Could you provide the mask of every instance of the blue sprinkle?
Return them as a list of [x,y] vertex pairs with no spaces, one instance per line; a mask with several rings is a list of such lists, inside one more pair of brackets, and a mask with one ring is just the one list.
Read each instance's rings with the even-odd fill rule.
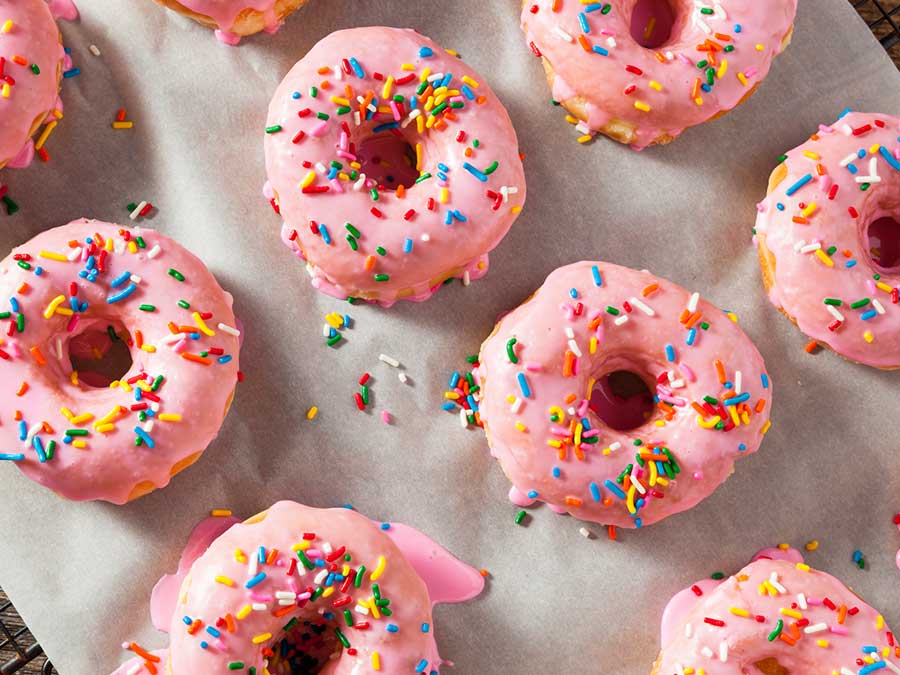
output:
[[421,627],[421,629],[423,633],[427,633],[430,631],[430,627],[429,623],[423,623]]
[[552,469],[552,474],[554,478],[559,478],[561,474],[561,472],[559,468],[554,466]]
[[391,623],[387,625],[386,629],[387,631],[392,633],[396,633],[399,631],[399,627],[396,625],[392,623]]
[[641,518],[635,518],[634,522],[637,529],[641,529],[643,522]]
[[37,266],[34,270],[35,275],[40,276],[43,274],[43,269],[41,266]]
[[422,659],[418,664],[415,669],[416,674],[417,673],[423,673],[425,669],[426,669],[428,665],[428,661],[426,659]]
[[859,561],[862,557],[862,553],[860,550],[856,550],[853,554],[853,562],[859,562]]
[[882,156],[888,163],[891,167],[900,172],[900,161],[899,161],[893,157],[886,147],[882,145],[879,151]]
[[139,438],[151,449],[155,447],[155,443],[151,437],[139,426],[135,426],[134,431]]
[[742,452],[746,451],[747,447],[744,443],[740,443],[738,447],[739,451]]
[[727,406],[736,405],[739,403],[746,401],[751,397],[748,391],[734,397],[723,399],[723,405]]
[[848,172],[849,170],[851,174],[855,174],[854,175],[858,173],[858,169],[854,164],[851,163],[846,166]]
[[74,77],[80,74],[80,72],[81,72],[79,68],[73,68],[63,73],[63,77],[68,79],[69,78]]
[[879,661],[867,666],[866,666],[858,671],[858,675],[867,675],[877,670],[886,668],[887,662],[885,661]]
[[32,440],[32,445],[38,456],[40,463],[46,463],[47,459],[43,444],[39,436],[35,435]]
[[221,356],[217,359],[218,363],[223,364],[230,362],[234,358],[230,355],[225,355]]
[[261,572],[249,580],[245,584],[245,588],[249,589],[254,587],[260,583],[265,579],[267,575]]
[[735,24],[734,28],[734,32],[737,33],[741,33],[742,31],[742,25],[740,24]]
[[673,345],[667,344],[665,347],[666,357],[669,362],[675,362],[675,351]]
[[584,6],[584,11],[588,13],[601,10],[603,7],[603,3],[599,2],[591,3]]
[[603,482],[605,486],[618,497],[623,500],[627,497],[626,493],[617,485],[609,479],[607,479]]
[[400,124],[399,122],[390,122],[392,123],[387,123],[376,126],[373,130],[373,133],[377,134],[378,133],[389,130],[399,128]]
[[777,210],[782,211],[786,210],[785,209],[785,205],[782,203],[778,202],[776,205]]
[[531,499],[536,499],[539,495],[538,491],[534,490],[531,490],[527,492],[527,497]]
[[107,304],[113,304],[126,298],[136,291],[137,285],[133,283],[129,283],[124,289],[115,294],[107,296],[106,300]]
[[521,372],[517,374],[517,379],[521,389],[522,393],[525,398],[531,398],[531,390],[527,380],[525,374]]
[[16,313],[20,313],[20,306],[18,301],[16,297],[11,297],[9,301],[12,311]]
[[470,100],[475,100],[475,95],[471,88],[465,83],[461,88],[461,90],[466,97]]
[[213,626],[209,625],[205,628],[206,632],[212,636],[217,638],[221,637],[221,632]]
[[455,409],[455,405],[453,403],[448,401],[443,404],[442,405],[442,409],[446,411],[452,411]]
[[125,271],[111,282],[111,286],[114,288],[118,288],[131,278],[131,274],[129,271]]
[[761,382],[762,386],[765,390],[769,388],[769,377],[766,373],[762,373],[761,376]]
[[451,389],[457,386],[461,377],[459,372],[454,372],[451,376],[448,384]]
[[404,242],[403,249],[404,253],[408,253],[412,252],[413,246],[413,240],[410,238],[406,238]]
[[844,117],[852,112],[852,109],[848,107],[849,108],[845,108],[839,115],[838,118],[839,120],[844,118]]
[[431,48],[426,46],[422,46],[419,50],[419,58],[428,58],[432,56],[434,52]]
[[266,554],[265,547],[259,545],[258,550],[258,562],[261,563],[265,563],[266,561]]
[[182,620],[185,624],[186,625],[190,626],[192,623],[192,619],[188,616],[184,616],[182,619]]
[[860,318],[864,321],[867,321],[876,316],[877,316],[877,314],[876,310],[872,309],[863,313]]
[[803,187],[807,184],[812,181],[813,178],[811,174],[807,174],[800,179],[790,187],[786,191],[787,196],[792,196]]
[[18,421],[19,431],[19,440],[25,441],[27,437],[27,423],[23,420]]
[[598,268],[595,264],[591,269],[593,278],[595,285],[599,287],[603,285],[602,277]]
[[79,306],[78,301],[76,297],[71,297],[70,300],[70,307],[72,308],[73,312],[78,312],[79,310]]
[[706,92],[708,93],[712,91],[712,88],[707,84],[705,83],[701,85],[701,89]]
[[590,492],[592,497],[595,502],[601,502],[601,494],[598,486],[595,482],[591,482],[589,485]]
[[331,245],[332,241],[326,225],[323,223],[318,224],[318,229],[323,239],[327,245]]
[[380,529],[384,531],[386,531],[390,529],[391,527],[390,523],[383,523],[380,525]]
[[25,459],[25,455],[21,453],[14,454],[6,453],[0,453],[0,461],[6,460],[11,461],[20,461]]
[[574,299],[577,299],[578,295],[578,293],[576,289],[572,287],[569,291],[570,297]]
[[482,182],[488,182],[488,176],[468,162],[463,162],[463,168],[465,169],[479,180]]
[[296,100],[301,98],[301,93],[297,91],[294,91],[291,96],[292,96],[292,98]]
[[453,216],[452,211],[448,210],[445,215],[444,222],[444,224],[448,226],[452,224]]
[[733,389],[734,387],[733,383],[726,381],[723,386],[727,389]]
[[70,436],[66,434],[63,438],[63,443],[67,445],[70,445],[74,439]]
[[349,60],[351,66],[357,76],[362,79],[366,76],[364,71],[355,57],[351,57]]
[[590,34],[590,26],[587,19],[586,15],[581,11],[578,15],[579,22],[582,30],[584,34]]
[[692,347],[696,339],[697,332],[695,328],[691,328],[688,332],[688,335],[685,343]]
[[857,262],[856,260],[850,260],[845,263],[845,267],[847,268],[851,268],[856,266]]
[[606,49],[597,45],[593,45],[592,47],[592,51],[603,56],[608,56],[610,52]]
[[200,643],[200,647],[205,650],[208,649],[208,643],[205,641],[201,641]]
[[867,152],[865,148],[862,148],[857,151],[857,158],[862,159],[866,156]]

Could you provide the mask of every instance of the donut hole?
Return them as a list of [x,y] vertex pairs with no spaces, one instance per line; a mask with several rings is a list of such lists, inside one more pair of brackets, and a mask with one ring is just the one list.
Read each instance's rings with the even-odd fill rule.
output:
[[589,407],[608,427],[618,431],[628,431],[644,425],[651,417],[654,405],[653,394],[644,379],[636,373],[629,370],[617,370],[598,377],[592,391]]
[[72,368],[78,375],[79,382],[91,388],[107,388],[111,382],[120,379],[128,373],[133,363],[129,347],[120,335],[124,331],[117,331],[115,327],[110,326],[105,330],[94,328],[83,332],[70,339],[67,346],[69,359]]
[[755,663],[754,665],[755,669],[764,675],[789,675],[789,671],[780,665],[776,658],[768,658]]
[[878,267],[885,270],[895,270],[900,271],[900,223],[893,216],[882,216],[873,221],[868,227],[867,233],[869,250],[873,263]]
[[414,185],[419,176],[416,166],[416,153],[413,147],[398,130],[387,130],[366,137],[359,141],[356,151],[357,159],[361,165],[360,172],[365,174],[368,178],[378,183],[382,190],[395,191],[401,185],[407,189]]
[[676,12],[671,0],[637,0],[631,14],[630,33],[635,42],[647,49],[658,49],[669,42],[672,34],[676,19]]
[[285,632],[282,637],[270,647],[276,656],[268,658],[267,671],[273,675],[313,674],[321,672],[332,658],[340,652],[341,647],[334,630],[334,622],[323,617],[317,620],[308,620],[296,619]]

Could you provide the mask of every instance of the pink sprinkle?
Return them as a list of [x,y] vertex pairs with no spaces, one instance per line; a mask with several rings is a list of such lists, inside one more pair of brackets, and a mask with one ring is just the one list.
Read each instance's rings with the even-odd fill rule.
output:
[[683,363],[681,363],[679,367],[687,380],[691,382],[696,382],[696,377],[694,373],[690,367]]
[[390,424],[391,422],[391,417],[390,413],[386,410],[384,410],[381,415],[382,419],[382,421],[386,424]]
[[309,133],[313,136],[317,137],[323,135],[326,130],[328,125],[327,120],[323,120],[313,128]]
[[538,362],[526,362],[524,365],[525,369],[531,372],[540,372],[542,369],[542,365]]
[[596,429],[591,429],[583,432],[582,434],[582,438],[592,438],[598,436],[599,436],[599,429],[594,428]]
[[839,625],[829,626],[829,632],[840,635],[848,635],[849,631],[846,627]]

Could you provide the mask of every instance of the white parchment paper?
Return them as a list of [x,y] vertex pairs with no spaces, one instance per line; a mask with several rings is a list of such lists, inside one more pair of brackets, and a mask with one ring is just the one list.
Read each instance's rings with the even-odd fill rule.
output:
[[[551,107],[540,63],[530,55],[518,26],[519,0],[314,0],[279,32],[227,49],[208,31],[145,0],[79,0],[82,20],[62,27],[81,75],[65,82],[66,117],[47,145],[53,160],[21,172],[3,172],[22,211],[0,221],[0,255],[44,229],[84,216],[123,221],[128,202],[150,199],[160,210],[147,224],[175,237],[201,256],[234,297],[247,331],[241,359],[247,378],[217,440],[198,463],[164,489],[125,507],[64,502],[6,465],[0,467],[0,582],[63,675],[105,675],[125,657],[118,645],[127,637],[152,648],[167,642],[149,626],[148,595],[158,576],[173,569],[192,526],[212,507],[229,507],[246,517],[285,497],[324,507],[349,502],[373,518],[401,521],[424,530],[473,565],[491,570],[487,592],[471,603],[437,609],[441,653],[456,662],[455,674],[647,673],[657,653],[659,616],[670,595],[714,570],[734,571],[766,544],[822,541],[808,561],[843,578],[900,628],[900,574],[893,563],[900,537],[890,518],[900,506],[900,417],[897,413],[898,375],[852,365],[831,354],[806,355],[804,337],[766,301],[749,234],[775,158],[846,108],[900,113],[900,76],[845,0],[802,0],[793,43],[752,100],[720,120],[688,132],[674,144],[639,154],[605,139],[581,148],[559,109]],[[759,453],[738,463],[735,476],[699,507],[614,543],[580,536],[580,522],[537,508],[528,527],[514,526],[507,481],[488,455],[482,433],[460,429],[457,418],[439,409],[447,377],[490,331],[495,317],[525,299],[553,268],[586,257],[651,269],[736,312],[765,357],[776,386],[773,427]],[[262,145],[267,103],[282,75],[319,39],[336,28],[382,24],[414,27],[461,53],[486,76],[508,107],[526,156],[529,196],[524,213],[491,258],[490,274],[470,287],[450,285],[425,304],[402,303],[389,310],[349,306],[312,291],[305,270],[278,241],[279,221],[259,195],[265,177]],[[328,349],[320,338],[324,313],[347,309],[356,321],[341,349]],[[351,397],[363,371],[373,373],[374,411],[360,414]],[[376,357],[383,351],[401,360],[410,384]],[[115,132],[109,125],[122,106],[136,128]],[[861,572],[849,560],[858,547],[869,567]],[[390,427],[379,419],[383,408],[396,418]],[[304,415],[311,404],[321,411],[312,423]]]

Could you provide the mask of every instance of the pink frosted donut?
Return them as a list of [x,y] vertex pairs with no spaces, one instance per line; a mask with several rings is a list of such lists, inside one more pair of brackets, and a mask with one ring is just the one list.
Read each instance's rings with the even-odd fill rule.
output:
[[[78,501],[100,499],[120,504],[167,485],[172,476],[195,461],[219,431],[237,381],[239,342],[230,294],[224,292],[201,261],[171,239],[153,231],[82,219],[44,232],[13,251],[0,265],[0,382],[0,459],[10,460],[28,476],[66,498]],[[110,352],[96,333],[106,333],[126,352],[124,361],[107,364],[117,370],[109,377],[98,375],[82,380],[74,367],[88,350],[103,356]],[[102,368],[88,360],[90,371]]]
[[169,658],[164,672],[168,675],[192,675],[196,673],[267,673],[319,672],[334,675],[356,673],[437,673],[441,664],[434,637],[432,603],[426,584],[393,538],[365,517],[349,509],[317,509],[282,500],[260,514],[227,530],[195,561],[183,583],[171,623]]
[[507,112],[482,76],[427,38],[411,30],[371,27],[334,32],[319,42],[285,77],[270,103],[265,144],[268,177],[267,194],[284,219],[282,238],[295,254],[306,260],[315,287],[339,298],[356,297],[388,304],[400,299],[424,300],[451,277],[467,282],[487,273],[488,252],[500,243],[525,201],[525,181],[516,136]]
[[847,112],[831,126],[822,125],[808,141],[788,153],[770,176],[768,194],[760,205],[756,225],[756,239],[765,284],[772,302],[812,339],[852,361],[884,369],[900,368],[900,128],[900,116]]
[[157,0],[158,3],[183,15],[187,16],[216,31],[216,37],[226,44],[237,45],[242,37],[265,31],[272,34],[277,31],[287,16],[306,4],[307,0]]
[[766,549],[753,562],[734,575],[720,582],[709,580],[699,582],[675,596],[665,611],[662,630],[662,651],[650,675],[682,675],[705,672],[711,675],[739,675],[758,672],[764,675],[825,674],[857,675],[900,673],[900,649],[880,613],[864,602],[835,577],[807,566],[798,552],[792,550]]
[[[522,506],[539,501],[584,520],[626,527],[641,527],[690,508],[713,492],[732,473],[734,460],[757,450],[767,429],[772,388],[760,354],[732,317],[673,283],[638,271],[606,263],[580,262],[555,270],[531,299],[501,319],[481,348],[479,374],[481,389],[480,415],[493,452],[513,486],[509,497]],[[633,406],[625,400],[626,420],[608,414],[601,384],[611,373],[632,372],[652,395],[643,415],[634,420]]]
[[614,0],[610,2],[588,2],[584,0],[523,0],[522,25],[533,53],[542,58],[554,98],[570,112],[585,142],[597,131],[640,150],[648,145],[670,142],[688,128],[720,116],[745,101],[766,76],[773,60],[790,42],[797,0]]
[[[34,152],[32,137],[46,120],[62,117],[58,94],[64,56],[59,30],[46,0],[0,0],[0,80],[0,168],[9,164],[23,166],[29,162]],[[52,120],[49,127],[49,134],[57,121]]]

